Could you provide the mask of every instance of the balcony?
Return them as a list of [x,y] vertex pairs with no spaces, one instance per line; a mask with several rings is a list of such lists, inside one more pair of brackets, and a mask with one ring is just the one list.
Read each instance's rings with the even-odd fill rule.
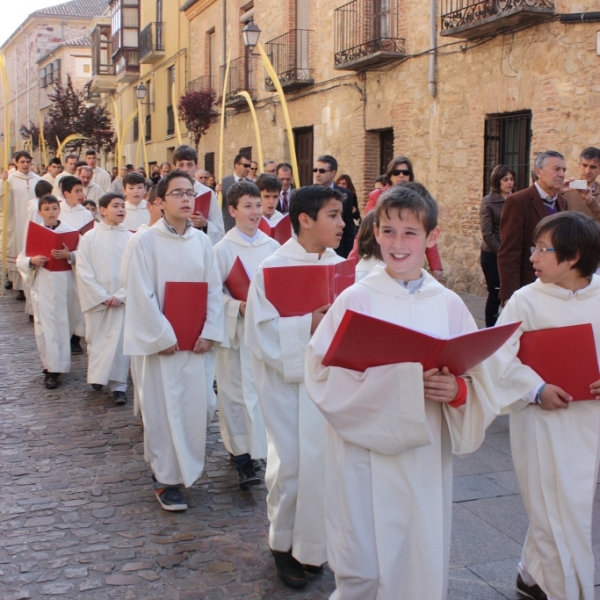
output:
[[164,23],[160,22],[149,23],[140,33],[140,63],[145,64],[153,64],[157,62],[165,56],[164,41]]
[[99,25],[94,28],[91,36],[92,44],[92,78],[90,82],[89,91],[92,98],[97,97],[102,93],[111,93],[116,91],[115,72],[115,68],[112,62],[110,45],[111,31],[110,25]]
[[115,78],[116,82],[126,82],[128,83],[136,81],[139,77],[139,53],[137,50],[129,49],[119,50],[119,53],[114,57],[115,63]]
[[444,0],[441,21],[441,35],[466,39],[471,39],[489,35],[496,34],[529,24],[535,24],[553,17],[555,13],[554,0]]
[[[288,92],[314,83],[313,72],[310,66],[310,49],[309,30],[302,30],[294,29],[266,43],[266,51],[279,78],[282,88]],[[275,87],[270,76],[264,80],[267,91],[274,91]]]
[[[250,95],[252,99],[256,98],[257,92],[256,86],[257,74],[257,56],[249,55],[232,60],[229,65],[229,71],[226,92],[226,106],[243,106],[247,104],[245,99],[237,94],[242,91],[247,91]],[[221,67],[221,75],[220,80],[224,84],[226,64]],[[224,85],[219,89],[223,90]]]
[[372,67],[379,66],[404,59],[405,55],[405,39],[397,37],[399,18],[396,0],[353,0],[334,11],[334,37],[335,57],[334,68],[338,70],[346,70],[361,71]]

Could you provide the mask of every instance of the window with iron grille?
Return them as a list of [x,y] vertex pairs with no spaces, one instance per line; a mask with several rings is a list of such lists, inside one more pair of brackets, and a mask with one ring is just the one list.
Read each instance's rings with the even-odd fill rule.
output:
[[530,186],[530,165],[529,161],[531,133],[531,111],[521,111],[523,112],[489,115],[485,120],[484,153],[484,196],[490,193],[490,178],[495,165],[506,165],[511,167],[515,173],[515,181],[514,192]]
[[215,153],[213,152],[208,152],[210,153],[205,153],[204,160],[204,169],[210,173],[211,174],[215,174]]
[[381,175],[386,173],[388,165],[394,157],[394,132],[392,128],[381,130],[379,133],[380,158],[379,173]]

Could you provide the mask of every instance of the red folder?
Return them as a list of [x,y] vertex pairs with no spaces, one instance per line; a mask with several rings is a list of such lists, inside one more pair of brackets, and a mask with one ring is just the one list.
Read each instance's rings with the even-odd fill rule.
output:
[[206,320],[208,285],[206,282],[166,282],[165,287],[164,304],[163,311],[167,319],[172,326],[176,335],[180,351],[191,351],[201,334]]
[[71,266],[66,259],[53,259],[51,252],[53,250],[62,250],[65,243],[70,251],[76,250],[79,240],[79,231],[58,233],[48,228],[30,221],[28,227],[25,253],[27,257],[44,256],[50,259],[43,267],[51,271],[66,271],[71,270]]
[[224,284],[231,296],[235,299],[243,302],[247,301],[248,292],[251,280],[239,256],[236,259]]
[[261,220],[258,228],[266,234],[274,239],[281,244],[283,244],[289,240],[292,236],[291,231],[291,223],[289,214],[287,214],[279,220],[276,224],[272,226],[269,220],[264,217]]
[[281,317],[301,316],[312,312],[321,307],[331,303],[347,288],[355,282],[355,266],[353,261],[347,260],[334,265],[309,265],[270,267],[264,269],[265,291],[267,299],[274,305]]
[[194,214],[201,213],[204,218],[207,219],[210,211],[211,200],[212,196],[212,192],[208,191],[195,198]]
[[507,341],[520,325],[518,322],[481,330],[447,339],[440,338],[347,309],[342,319],[322,363],[325,367],[332,366],[341,367],[362,372],[371,367],[408,362],[417,362],[422,364],[424,370],[446,367],[456,376],[461,375],[490,356]]
[[558,386],[570,394],[574,400],[588,400],[592,399],[589,388],[590,384],[600,379],[600,374],[592,325],[588,323],[579,325],[525,332],[520,339],[520,348],[518,356],[522,363],[532,368],[545,382]]
[[94,228],[95,224],[94,218],[85,225],[79,229],[80,236],[81,235],[83,235],[89,231]]

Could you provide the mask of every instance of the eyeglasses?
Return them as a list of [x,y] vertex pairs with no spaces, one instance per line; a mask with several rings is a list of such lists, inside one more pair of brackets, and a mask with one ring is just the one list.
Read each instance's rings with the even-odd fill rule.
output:
[[241,163],[237,163],[239,164],[245,168],[251,168],[251,164]]
[[318,173],[316,172],[323,174],[331,171],[330,169],[318,168],[313,168],[313,173]]
[[195,190],[173,190],[173,191],[166,193],[165,196],[172,196],[173,198],[180,199],[184,197],[185,196],[190,199],[195,199],[196,195],[194,191]]
[[549,252],[553,252],[557,251],[553,248],[543,247],[530,247],[531,255],[533,256],[536,252],[541,255],[543,256],[545,253]]
[[257,171],[258,169],[258,167],[251,167],[252,172],[253,171]]
[[391,174],[394,176],[404,175],[405,176],[410,176],[411,174],[412,173],[408,170],[406,169],[394,169]]

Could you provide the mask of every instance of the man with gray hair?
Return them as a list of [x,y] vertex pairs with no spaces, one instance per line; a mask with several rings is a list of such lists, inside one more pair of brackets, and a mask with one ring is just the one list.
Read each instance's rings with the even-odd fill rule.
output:
[[267,159],[263,161],[263,173],[267,173],[269,174],[276,175],[277,166],[277,162],[273,160],[269,159]]
[[498,253],[498,267],[500,278],[500,290],[499,297],[503,306],[516,290],[535,281],[535,271],[530,260],[534,229],[541,219],[557,212],[567,210],[567,202],[560,193],[565,179],[566,165],[564,157],[556,151],[548,150],[537,154],[534,164],[534,172],[537,179],[531,186],[508,197],[503,208],[500,224],[501,244]]
[[202,185],[207,186],[207,184],[208,178],[210,174],[207,170],[201,169],[197,169],[194,176],[195,176],[196,181],[197,181],[202,184]]
[[586,181],[587,190],[569,189],[568,184],[575,178],[566,178],[562,194],[567,202],[568,210],[578,211],[593,217],[596,221],[600,222],[600,184],[597,180],[600,174],[600,149],[595,147],[587,147],[581,153],[579,158],[578,171],[578,179]]

